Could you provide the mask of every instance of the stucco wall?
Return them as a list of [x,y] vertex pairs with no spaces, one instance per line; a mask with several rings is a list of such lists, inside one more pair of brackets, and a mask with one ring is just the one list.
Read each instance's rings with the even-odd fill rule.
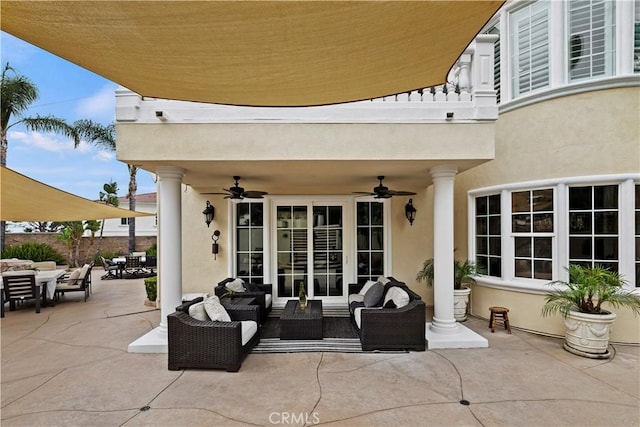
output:
[[[640,111],[640,88],[623,88],[590,92],[549,100],[501,114],[496,127],[496,159],[461,174],[456,179],[455,243],[462,256],[467,254],[467,191],[488,186],[550,178],[640,172],[640,129],[638,115]],[[471,312],[485,318],[489,315],[488,307],[492,305],[503,305],[510,308],[510,318],[512,325],[553,334],[563,334],[561,317],[541,318],[540,313],[544,296],[501,290],[474,285]],[[640,342],[640,321],[621,309],[615,309],[618,317],[611,336],[612,341],[629,342]]]

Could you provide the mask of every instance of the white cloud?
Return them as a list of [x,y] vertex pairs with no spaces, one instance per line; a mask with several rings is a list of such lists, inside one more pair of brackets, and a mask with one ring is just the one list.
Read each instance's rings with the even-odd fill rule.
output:
[[101,162],[105,162],[110,161],[115,158],[114,157],[114,153],[110,151],[100,150],[92,157],[92,159]]
[[77,116],[103,122],[111,123],[114,119],[115,113],[115,93],[116,85],[110,84],[101,88],[98,92],[91,96],[80,101],[76,107],[75,112]]
[[74,150],[74,145],[72,141],[67,138],[52,134],[44,134],[36,132],[11,131],[8,135],[8,139],[10,143],[14,142],[18,142],[26,146],[35,148],[51,152],[62,153]]

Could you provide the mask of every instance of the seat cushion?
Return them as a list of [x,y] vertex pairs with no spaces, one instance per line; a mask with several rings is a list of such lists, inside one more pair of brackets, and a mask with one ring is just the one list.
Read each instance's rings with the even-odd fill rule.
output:
[[265,308],[267,308],[271,307],[272,303],[272,295],[267,293],[266,295],[265,293]]
[[203,321],[209,321],[210,319],[205,309],[204,302],[205,301],[201,301],[201,302],[189,306],[189,311],[188,313],[192,318]]
[[371,286],[364,296],[363,302],[366,307],[373,307],[378,305],[381,300],[383,296],[384,288],[383,283],[377,282]]
[[389,289],[385,295],[384,300],[383,307],[390,301],[394,301],[393,302],[397,308],[403,307],[409,304],[410,300],[408,293],[399,287],[394,286]]
[[253,336],[257,333],[258,329],[257,322],[250,320],[245,321],[241,321],[241,326],[242,344],[243,346],[250,341]]
[[212,296],[207,298],[203,301],[205,310],[211,321],[217,321],[230,322],[231,320],[230,316],[220,302],[218,296]]

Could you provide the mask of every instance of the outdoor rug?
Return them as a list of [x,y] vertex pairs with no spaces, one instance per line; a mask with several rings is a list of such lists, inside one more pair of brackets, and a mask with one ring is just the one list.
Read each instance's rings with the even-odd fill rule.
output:
[[[257,354],[276,353],[321,352],[348,353],[359,353],[363,352],[358,334],[349,317],[324,317],[323,322],[323,340],[279,340],[279,317],[269,317],[260,329],[261,337],[260,342],[252,349],[252,353]],[[399,351],[390,351],[393,353],[406,353],[401,350]]]
[[360,341],[358,338],[325,338],[321,340],[281,340],[278,338],[261,338],[260,342],[252,349],[252,353],[256,354],[265,353],[288,353],[311,352],[326,352],[349,353],[357,353],[362,352]]
[[353,326],[349,317],[325,317],[323,320],[323,340],[279,340],[279,317],[269,317],[261,328],[261,339],[258,345],[253,348],[252,353],[282,353],[305,352],[332,352],[353,353],[362,351],[358,334]]

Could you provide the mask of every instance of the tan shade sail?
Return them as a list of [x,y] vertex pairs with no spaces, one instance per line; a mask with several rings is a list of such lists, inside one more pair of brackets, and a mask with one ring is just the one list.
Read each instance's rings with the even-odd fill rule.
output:
[[24,1],[2,0],[2,30],[98,74],[144,96],[170,99],[253,106],[303,106],[329,104],[369,99],[437,85],[445,82],[449,69],[491,16],[499,9],[503,1],[251,1]]
[[29,178],[5,167],[0,167],[0,220],[7,221],[54,221],[58,222],[83,220],[149,216],[154,214],[126,210],[91,201],[60,190]]

